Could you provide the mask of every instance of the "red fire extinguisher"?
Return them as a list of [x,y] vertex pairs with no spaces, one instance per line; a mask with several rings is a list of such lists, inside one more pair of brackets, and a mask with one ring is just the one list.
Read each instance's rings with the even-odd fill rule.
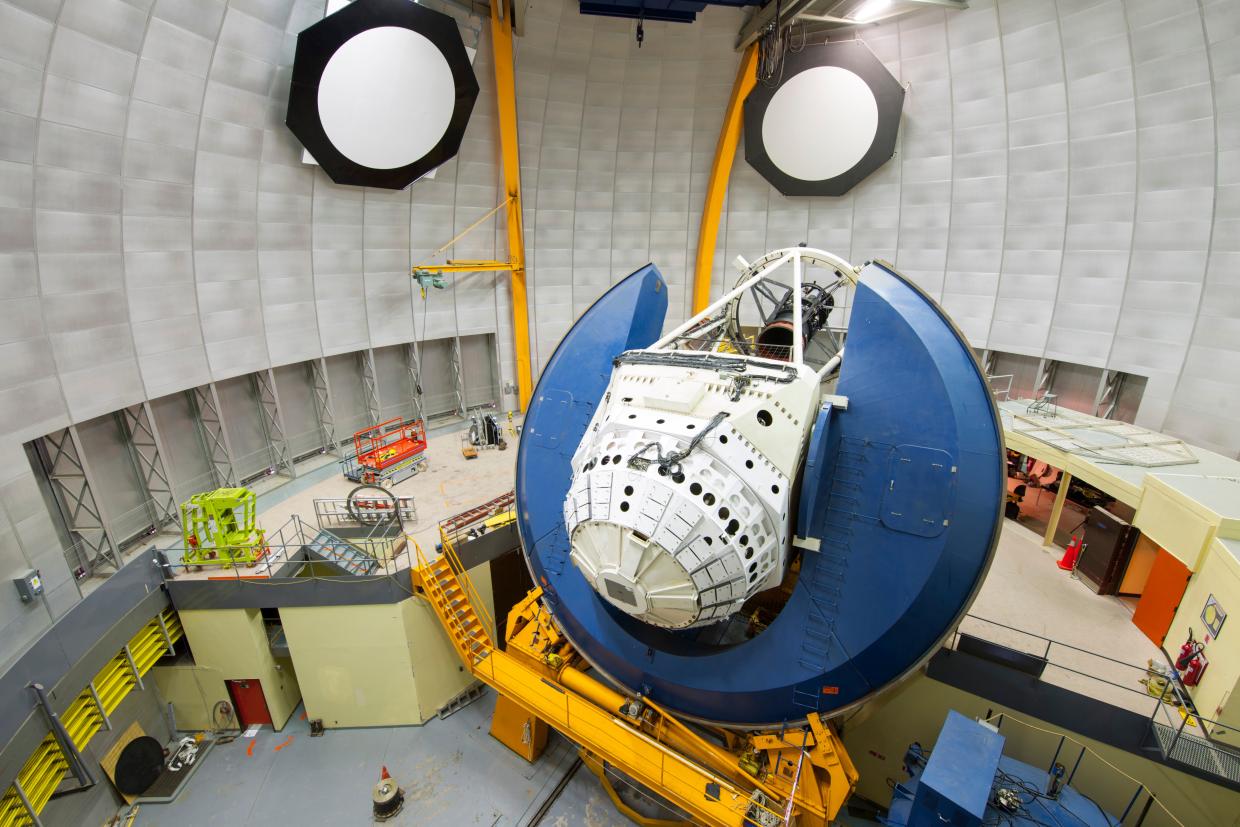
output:
[[1175,668],[1182,672],[1188,668],[1191,661],[1202,651],[1203,645],[1196,641],[1193,635],[1192,629],[1190,626],[1187,639],[1180,649],[1179,654],[1175,662]]
[[1192,657],[1182,676],[1182,683],[1186,686],[1192,687],[1198,685],[1205,667],[1206,666],[1199,654]]

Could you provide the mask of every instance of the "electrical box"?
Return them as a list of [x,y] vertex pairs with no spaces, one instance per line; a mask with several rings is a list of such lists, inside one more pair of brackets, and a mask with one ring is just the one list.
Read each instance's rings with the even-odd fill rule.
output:
[[43,593],[43,585],[40,572],[38,570],[30,569],[22,575],[13,579],[20,597],[23,602],[30,602]]
[[956,827],[978,827],[982,824],[1002,752],[1005,738],[994,730],[951,710],[936,742],[918,785],[908,823],[909,827],[940,827],[944,823]]

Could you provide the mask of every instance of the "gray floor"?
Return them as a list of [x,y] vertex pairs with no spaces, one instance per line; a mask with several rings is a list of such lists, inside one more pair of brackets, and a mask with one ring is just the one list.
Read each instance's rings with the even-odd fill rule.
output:
[[[299,709],[282,733],[264,727],[254,739],[242,738],[212,751],[176,801],[160,805],[140,805],[134,827],[203,827],[207,825],[371,825],[371,789],[384,765],[406,793],[405,809],[388,825],[482,825],[500,827],[524,824],[550,794],[576,757],[566,741],[556,736],[539,762],[532,766],[494,741],[488,732],[495,695],[488,695],[445,720],[434,720],[421,727],[332,730],[312,739]],[[596,827],[609,827],[612,821],[584,822],[556,815],[544,819],[542,824],[566,826],[588,823]],[[596,783],[584,769],[574,781]],[[589,805],[596,812],[605,800]]]

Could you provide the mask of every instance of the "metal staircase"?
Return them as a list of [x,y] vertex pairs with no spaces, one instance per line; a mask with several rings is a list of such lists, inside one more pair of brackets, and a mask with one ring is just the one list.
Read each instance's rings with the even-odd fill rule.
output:
[[363,576],[372,574],[382,566],[377,558],[363,551],[326,530],[321,530],[306,546],[307,551],[328,562],[335,564],[350,574]]
[[423,588],[433,608],[449,635],[450,640],[465,664],[473,671],[475,667],[489,656],[493,649],[493,643],[485,625],[468,594],[465,585],[459,577],[445,554],[429,564],[424,562],[421,570]]

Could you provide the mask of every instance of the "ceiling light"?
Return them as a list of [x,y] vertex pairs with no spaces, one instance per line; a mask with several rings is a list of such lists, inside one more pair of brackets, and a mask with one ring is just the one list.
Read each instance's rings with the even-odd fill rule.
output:
[[878,17],[892,5],[892,0],[867,0],[855,9],[848,17],[859,22],[867,22],[873,20]]

